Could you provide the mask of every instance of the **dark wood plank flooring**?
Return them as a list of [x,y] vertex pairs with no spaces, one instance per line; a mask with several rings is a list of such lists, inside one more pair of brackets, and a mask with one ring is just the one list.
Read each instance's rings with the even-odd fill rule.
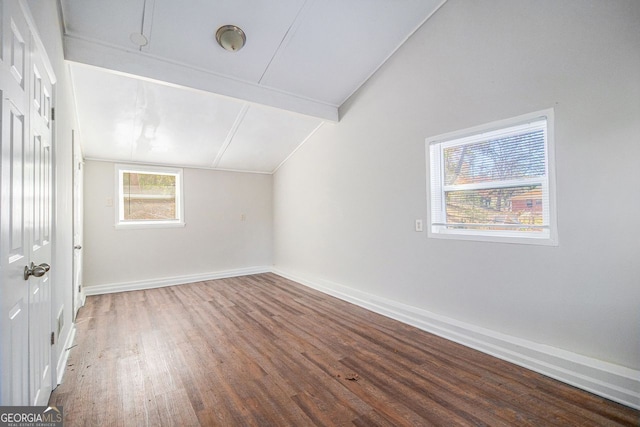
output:
[[639,426],[639,412],[334,298],[270,273],[170,287],[89,297],[78,318],[76,346],[71,349],[63,383],[54,391],[49,404],[64,406],[65,426],[199,426],[344,426],[457,426],[478,425],[501,426]]

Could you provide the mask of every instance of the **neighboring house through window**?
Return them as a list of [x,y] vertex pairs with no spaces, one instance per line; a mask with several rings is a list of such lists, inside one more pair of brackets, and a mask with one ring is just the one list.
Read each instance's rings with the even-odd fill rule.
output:
[[557,234],[555,212],[553,149],[553,109],[535,113],[427,139],[426,144],[430,169],[429,180],[429,237],[519,243],[557,245]]
[[116,228],[124,228],[169,227],[184,226],[183,210],[182,169],[174,168],[116,164],[116,173],[117,204],[116,215]]

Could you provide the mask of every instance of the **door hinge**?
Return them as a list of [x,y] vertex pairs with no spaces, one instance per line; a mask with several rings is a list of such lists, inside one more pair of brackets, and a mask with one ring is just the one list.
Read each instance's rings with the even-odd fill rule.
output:
[[51,332],[51,345],[54,345],[55,343],[55,332]]
[[51,109],[51,119],[52,121],[55,120],[55,109],[53,106]]

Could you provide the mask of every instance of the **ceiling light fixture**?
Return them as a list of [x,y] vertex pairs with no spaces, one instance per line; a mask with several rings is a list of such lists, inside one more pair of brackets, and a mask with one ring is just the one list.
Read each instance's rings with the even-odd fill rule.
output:
[[148,40],[146,36],[143,34],[134,32],[130,34],[130,38],[131,42],[140,47],[142,47],[148,44]]
[[217,30],[216,35],[216,39],[219,45],[226,50],[234,52],[239,50],[245,45],[246,41],[246,36],[242,29],[234,25],[224,25]]

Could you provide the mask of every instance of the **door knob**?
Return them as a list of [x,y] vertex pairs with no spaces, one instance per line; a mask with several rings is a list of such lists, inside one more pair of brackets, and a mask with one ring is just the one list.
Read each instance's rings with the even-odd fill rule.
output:
[[43,263],[36,266],[32,261],[30,267],[25,265],[24,271],[24,275],[23,273],[24,280],[28,280],[31,275],[35,277],[40,277],[44,275],[50,268],[49,264]]

